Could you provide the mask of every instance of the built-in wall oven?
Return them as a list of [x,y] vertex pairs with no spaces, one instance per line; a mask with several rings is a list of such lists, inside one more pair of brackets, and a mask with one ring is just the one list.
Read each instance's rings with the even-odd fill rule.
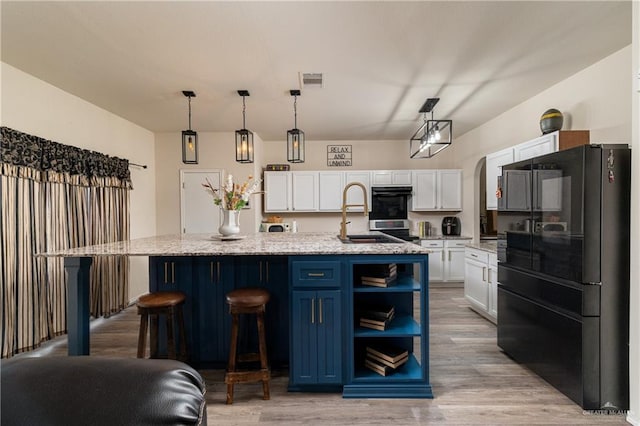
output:
[[408,219],[408,203],[412,193],[412,186],[375,186],[371,188],[371,210],[369,214],[369,229],[380,231],[407,241],[413,241],[419,238],[410,234],[410,223]]

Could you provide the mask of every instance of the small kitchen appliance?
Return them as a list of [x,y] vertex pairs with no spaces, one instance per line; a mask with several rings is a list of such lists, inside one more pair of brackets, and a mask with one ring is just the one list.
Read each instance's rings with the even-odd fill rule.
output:
[[292,223],[287,222],[271,223],[263,222],[260,226],[260,232],[292,232],[292,227],[293,229]]
[[442,221],[442,236],[459,236],[461,231],[461,226],[459,218],[455,216],[445,216]]

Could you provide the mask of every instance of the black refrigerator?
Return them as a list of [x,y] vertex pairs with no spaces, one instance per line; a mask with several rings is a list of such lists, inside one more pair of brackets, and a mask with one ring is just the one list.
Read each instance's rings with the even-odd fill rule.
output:
[[498,310],[497,337],[498,345],[506,354],[532,370],[585,409],[601,409],[624,410],[629,408],[629,341],[630,151],[627,145],[586,145],[503,166],[498,185]]

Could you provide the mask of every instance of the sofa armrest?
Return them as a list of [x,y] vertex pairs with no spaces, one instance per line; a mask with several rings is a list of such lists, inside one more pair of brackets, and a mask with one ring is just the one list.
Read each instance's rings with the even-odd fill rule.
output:
[[138,425],[206,425],[205,383],[199,373],[184,363],[171,360],[86,357],[18,357],[3,361],[0,365],[1,397],[0,423],[4,426],[17,425]]

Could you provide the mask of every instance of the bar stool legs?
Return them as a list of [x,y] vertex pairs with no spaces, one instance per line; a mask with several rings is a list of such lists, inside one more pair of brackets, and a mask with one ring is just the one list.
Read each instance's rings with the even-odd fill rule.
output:
[[[185,295],[180,292],[158,292],[141,296],[137,302],[138,312],[141,316],[138,343],[137,358],[144,358],[146,350],[146,341],[147,331],[149,324],[149,316],[151,321],[150,334],[150,358],[158,358],[158,337],[159,315],[165,315],[166,319],[167,337],[167,355],[169,359],[175,359],[186,360],[187,356],[186,343],[186,337],[183,312],[182,307],[185,300]],[[178,358],[176,355],[174,325],[174,316],[177,317],[180,336],[180,353]]]
[[[230,349],[227,372],[225,376],[225,383],[227,387],[226,404],[232,404],[234,396],[234,386],[236,383],[262,381],[263,390],[263,400],[270,400],[270,391],[269,387],[270,377],[267,354],[264,321],[264,314],[269,295],[267,291],[263,289],[244,288],[235,290],[227,294],[227,300],[232,318]],[[257,323],[259,353],[238,354],[239,314],[255,314]],[[240,362],[251,362],[260,361],[260,370],[238,371],[236,366]]]

